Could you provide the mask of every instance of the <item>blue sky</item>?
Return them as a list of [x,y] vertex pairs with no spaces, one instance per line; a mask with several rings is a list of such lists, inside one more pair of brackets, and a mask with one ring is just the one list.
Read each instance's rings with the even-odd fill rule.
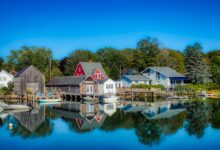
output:
[[137,41],[147,36],[157,37],[160,41],[162,46],[182,50],[189,44],[196,42],[200,42],[204,46],[204,51],[208,51],[214,49],[220,49],[220,1],[216,0],[77,0],[0,0],[0,56],[4,57],[8,55],[11,49],[17,49],[23,45],[34,46],[44,46],[52,49],[55,57],[59,59],[64,57],[77,48],[89,49],[93,51],[104,46],[111,46],[117,48],[136,47]]

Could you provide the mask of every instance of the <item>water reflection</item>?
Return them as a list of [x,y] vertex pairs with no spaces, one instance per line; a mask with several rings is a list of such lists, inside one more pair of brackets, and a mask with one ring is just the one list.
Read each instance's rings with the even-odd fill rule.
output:
[[73,134],[74,132],[86,134],[95,130],[98,129],[107,133],[114,133],[114,131],[122,129],[133,130],[140,143],[151,146],[160,144],[169,135],[176,134],[178,130],[183,129],[191,136],[194,136],[199,139],[205,135],[205,130],[209,125],[213,128],[220,129],[220,101],[217,100],[197,101],[185,103],[183,107],[187,110],[169,118],[162,118],[153,120],[149,120],[139,112],[133,113],[126,113],[120,110],[116,110],[116,106],[112,105],[88,103],[67,103],[56,105],[46,106],[42,106],[29,112],[19,112],[11,114],[9,113],[2,113],[0,116],[0,128],[2,128],[10,123],[13,123],[13,129],[8,131],[13,136],[19,136],[23,138],[35,138],[49,136],[53,135],[55,128],[54,129],[55,124],[54,120],[60,119],[68,126],[71,131],[69,134]]
[[106,117],[106,114],[102,113],[99,109],[99,104],[87,103],[67,103],[65,104],[61,104],[60,106],[56,106],[52,107],[51,111],[64,120],[73,131],[82,132],[90,131],[96,128],[97,128],[101,127]]

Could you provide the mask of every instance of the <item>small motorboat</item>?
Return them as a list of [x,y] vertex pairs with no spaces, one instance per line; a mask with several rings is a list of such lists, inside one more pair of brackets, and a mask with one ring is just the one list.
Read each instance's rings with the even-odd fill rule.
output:
[[52,103],[55,102],[53,103],[60,102],[61,102],[61,99],[42,99],[38,101],[41,103]]
[[6,110],[26,110],[31,109],[31,107],[26,105],[20,104],[9,105],[4,103],[0,103],[0,107],[5,111]]

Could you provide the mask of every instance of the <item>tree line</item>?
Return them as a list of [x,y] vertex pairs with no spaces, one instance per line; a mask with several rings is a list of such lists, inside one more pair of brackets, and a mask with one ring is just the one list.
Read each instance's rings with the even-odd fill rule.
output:
[[0,58],[0,69],[5,69],[10,72],[14,73],[29,65],[33,65],[46,75],[46,81],[50,80],[49,79],[50,63],[51,61],[51,77],[63,76],[64,75],[66,76],[73,75],[76,67],[79,61],[88,61],[101,62],[105,70],[110,78],[115,79],[119,78],[122,70],[130,68],[134,68],[139,71],[141,71],[150,66],[165,66],[170,67],[187,76],[188,80],[193,83],[202,83],[212,82],[220,84],[220,50],[214,50],[204,53],[203,50],[202,45],[198,43],[191,45],[186,46],[185,50],[181,52],[180,50],[175,50],[167,48],[162,48],[159,41],[155,38],[148,37],[140,40],[137,44],[136,48],[131,48],[119,49],[108,47],[101,48],[94,52],[90,50],[84,49],[77,49],[75,50],[64,58],[60,60],[54,58],[52,50],[48,48],[42,47],[32,47],[24,46],[19,49],[11,50],[9,55],[5,58],[7,59]]

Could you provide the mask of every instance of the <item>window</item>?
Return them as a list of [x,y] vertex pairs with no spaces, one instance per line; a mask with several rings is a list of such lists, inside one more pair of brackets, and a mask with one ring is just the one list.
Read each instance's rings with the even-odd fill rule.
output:
[[177,80],[176,82],[177,84],[181,84],[181,80]]
[[150,70],[149,68],[146,72],[149,77],[150,75]]
[[86,85],[86,93],[89,94],[93,94],[94,92],[94,86],[92,85]]
[[37,82],[38,80],[38,76],[35,76],[34,78],[34,82]]
[[160,73],[156,72],[156,79],[159,80],[161,79]]
[[113,104],[108,104],[106,108],[107,110],[111,110],[115,108],[114,107]]
[[94,105],[90,104],[87,104],[86,107],[86,112],[89,113],[93,112],[94,110]]
[[106,89],[113,89],[114,85],[112,84],[106,84]]
[[101,79],[101,73],[97,73],[95,76],[96,76],[96,79]]

